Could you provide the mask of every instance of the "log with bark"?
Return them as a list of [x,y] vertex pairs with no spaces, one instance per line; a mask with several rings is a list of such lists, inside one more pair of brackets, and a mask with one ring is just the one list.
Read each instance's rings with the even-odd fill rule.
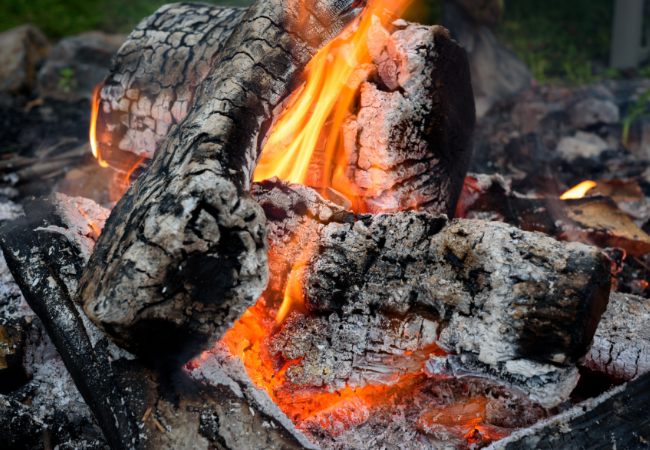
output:
[[[410,207],[452,215],[470,159],[475,119],[474,103],[465,51],[440,26],[426,27],[400,20],[392,21],[387,30],[376,16],[367,37],[371,63],[356,63],[353,76],[346,83],[358,98],[341,124],[339,135],[333,134],[334,120],[326,121],[309,166],[306,184],[312,186],[332,186],[353,198],[357,210],[372,212],[391,212]],[[139,25],[119,52],[101,92],[97,129],[100,152],[110,164],[126,170],[138,164],[147,165],[159,143],[189,110],[197,84],[204,78],[217,53],[243,14],[242,9],[190,4],[162,7]],[[340,144],[333,161],[326,161],[327,138],[339,140]],[[350,53],[350,45],[343,36],[337,51]],[[285,148],[280,144],[273,152],[282,152]],[[354,57],[350,54],[347,58],[352,65]]]
[[268,282],[266,230],[263,211],[247,192],[260,151],[284,100],[293,92],[306,65],[317,50],[333,38],[359,14],[354,1],[317,0],[304,3],[290,0],[260,1],[251,7],[219,53],[210,71],[198,89],[190,112],[159,146],[151,164],[113,209],[83,276],[77,297],[87,315],[120,345],[146,359],[178,366],[210,348],[257,299]]
[[150,160],[156,147],[168,133],[169,129],[180,122],[184,118],[192,104],[197,87],[206,76],[213,62],[235,28],[241,21],[247,10],[243,8],[226,7],[203,4],[180,3],[163,6],[152,15],[144,19],[133,31],[112,62],[111,73],[104,83],[100,92],[97,131],[98,145],[103,158],[115,167],[127,170],[143,158]]
[[538,233],[527,233],[504,224],[466,220],[449,221],[446,217],[416,212],[358,216],[356,222],[352,214],[324,199],[310,188],[274,179],[255,185],[251,191],[264,210],[269,221],[271,282],[263,296],[266,305],[280,304],[288,291],[305,305],[283,323],[282,330],[269,339],[271,357],[295,362],[285,373],[289,384],[298,386],[359,387],[369,384],[392,384],[406,373],[418,372],[435,346],[445,351],[427,361],[426,370],[432,377],[471,376],[497,380],[523,392],[548,408],[567,399],[579,376],[575,365],[585,356],[608,299],[610,262],[598,249],[577,243],[562,243]]
[[[108,212],[89,200],[55,194],[54,198],[28,202],[25,206],[26,217],[3,227],[0,233],[0,242],[9,266],[28,303],[41,319],[79,390],[98,422],[109,445],[115,449],[192,448],[196,446],[230,449],[271,448],[314,448],[298,431],[264,392],[256,389],[246,374],[241,361],[230,358],[226,350],[214,348],[208,363],[196,369],[183,369],[164,372],[151,369],[114,344],[88,320],[83,311],[71,298]],[[37,419],[10,401],[0,400],[0,409],[15,412],[24,423],[24,429],[12,431],[8,442],[14,444],[30,438],[43,426]]]

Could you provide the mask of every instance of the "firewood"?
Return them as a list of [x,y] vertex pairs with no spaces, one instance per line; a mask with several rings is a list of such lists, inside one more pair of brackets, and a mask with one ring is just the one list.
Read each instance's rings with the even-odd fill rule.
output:
[[[29,202],[25,204],[26,217],[5,226],[0,232],[0,242],[9,266],[27,301],[42,321],[83,397],[92,410],[111,448],[128,449],[189,448],[195,446],[245,450],[250,448],[299,449],[313,447],[280,411],[264,391],[258,391],[247,377],[241,361],[232,359],[229,354],[218,348],[212,349],[210,361],[200,367],[165,371],[150,369],[139,360],[116,346],[86,318],[85,313],[70,299],[94,244],[93,224],[100,230],[108,212],[88,199],[70,198],[58,194],[52,198]],[[6,407],[14,409],[25,425],[24,434],[13,433],[7,437],[11,442],[31,438],[41,425],[27,413],[0,398],[0,412]],[[150,418],[142,424],[142,419],[148,410]],[[5,429],[5,423],[0,419],[0,429]]]
[[318,0],[303,12],[301,3],[287,0],[259,1],[252,7],[233,33],[197,93],[192,110],[158,147],[152,163],[113,209],[83,276],[78,298],[88,316],[123,347],[149,360],[164,359],[170,364],[181,364],[211,347],[258,298],[268,282],[266,230],[263,211],[248,193],[254,166],[276,114],[276,107],[296,88],[299,76],[317,49],[335,36],[360,12],[352,7],[353,1]]
[[595,334],[592,347],[583,364],[590,369],[604,373],[612,377],[625,380],[630,380],[650,370],[650,334],[647,328],[647,323],[650,318],[650,306],[647,299],[632,295],[613,292],[610,298],[608,308],[604,314]]
[[152,15],[142,20],[116,55],[111,66],[111,72],[105,81],[101,90],[97,132],[98,144],[102,157],[114,166],[128,168],[134,161],[133,155],[152,159],[154,150],[171,128],[184,118],[192,104],[196,89],[206,76],[214,60],[230,35],[246,13],[246,9],[193,3],[164,5]]
[[[372,62],[358,67],[347,84],[357,95],[353,109],[342,125],[339,140],[343,147],[328,164],[325,149],[331,122],[326,124],[309,167],[309,175],[304,184],[316,187],[330,185],[353,198],[357,210],[376,213],[412,208],[452,215],[471,156],[475,115],[469,68],[465,52],[441,26],[426,27],[401,20],[390,23],[390,33],[375,16],[367,39]],[[145,157],[144,166],[168,131],[183,118],[191,105],[195,86],[205,75],[212,61],[208,56],[216,53],[243,14],[244,10],[193,4],[165,6],[141,23],[118,54],[100,96],[101,105],[97,124],[99,145],[103,158],[116,167],[129,167]],[[168,56],[162,54],[170,49],[181,56],[184,64],[171,64]],[[188,27],[187,22],[202,24],[199,28],[209,39],[197,39],[195,27]],[[218,18],[203,25],[209,14]]]
[[413,212],[405,213],[354,216],[305,187],[268,179],[251,191],[264,209],[269,221],[271,283],[264,296],[266,304],[281,301],[291,277],[297,277],[306,311],[289,317],[269,344],[270,352],[289,361],[300,360],[285,373],[290,383],[303,386],[329,386],[333,388],[395,382],[401,375],[425,365],[419,353],[430,354],[432,344],[457,357],[430,360],[426,369],[432,376],[474,376],[497,380],[531,396],[547,408],[566,400],[579,378],[575,364],[585,356],[608,298],[610,262],[598,249],[578,243],[563,243],[538,233],[527,233],[505,224],[466,220],[449,221],[446,217]]

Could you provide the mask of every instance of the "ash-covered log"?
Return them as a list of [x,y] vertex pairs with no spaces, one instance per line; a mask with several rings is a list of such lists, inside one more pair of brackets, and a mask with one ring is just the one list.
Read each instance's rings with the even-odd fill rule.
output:
[[647,326],[650,315],[650,306],[647,299],[632,295],[613,292],[610,297],[608,309],[603,315],[595,335],[591,349],[583,365],[595,371],[601,372],[618,379],[630,380],[650,370],[650,332]]
[[[343,53],[355,70],[343,89],[354,91],[355,101],[341,123],[329,118],[325,123],[310,162],[305,184],[316,187],[331,186],[345,193],[354,200],[356,210],[375,213],[396,211],[411,208],[452,215],[471,156],[475,121],[475,108],[466,53],[441,26],[428,27],[393,19],[385,27],[376,15],[366,38],[370,62],[355,63],[354,47],[342,36],[334,53]],[[244,13],[242,9],[183,3],[179,5],[166,6],[142,21],[119,52],[101,90],[97,130],[98,147],[102,158],[113,166],[127,170],[138,164],[147,165],[157,147],[174,125],[179,123],[191,106],[196,86],[206,75],[210,65],[219,64],[218,52]],[[293,139],[286,139],[269,152],[282,153]],[[328,155],[329,140],[338,141],[335,155]],[[276,164],[263,156],[260,162],[261,169]]]
[[277,107],[293,92],[306,65],[317,50],[334,37],[360,13],[353,0],[321,0],[306,2],[286,0],[259,1],[252,6],[220,52],[208,75],[197,90],[191,111],[160,145],[151,164],[132,186],[112,211],[82,278],[78,297],[88,317],[123,347],[148,360],[163,360],[168,364],[181,365],[211,347],[258,298],[268,282],[266,230],[263,211],[247,192],[262,145],[279,111]]
[[102,158],[115,167],[127,170],[143,158],[151,160],[156,147],[168,133],[170,129],[184,118],[192,104],[197,87],[202,82],[226,41],[245,14],[247,9],[192,3],[164,5],[152,15],[147,17],[135,28],[112,62],[111,73],[104,82],[99,96],[100,106],[97,119],[97,142]]
[[[58,194],[52,198],[29,202],[25,204],[26,217],[5,226],[0,230],[0,242],[9,267],[29,304],[43,322],[74,381],[100,426],[109,445],[114,449],[206,448],[210,446],[230,450],[247,450],[252,448],[293,449],[314,448],[307,439],[300,434],[264,391],[257,390],[247,376],[241,361],[232,359],[225,350],[213,349],[207,362],[199,367],[164,371],[152,370],[113,343],[87,319],[83,311],[71,299],[94,243],[108,212],[88,199],[71,198]],[[0,398],[0,411],[14,414],[24,430],[6,436],[7,442],[14,444],[33,439],[44,424],[13,403]],[[0,429],[5,429],[6,423],[0,420]]]
[[449,221],[446,217],[413,212],[405,213],[353,216],[304,186],[287,184],[277,180],[266,180],[251,191],[268,216],[272,250],[269,254],[273,281],[264,296],[266,304],[285,298],[285,291],[294,297],[296,313],[286,318],[281,331],[269,340],[270,355],[296,362],[285,372],[289,384],[304,386],[326,386],[333,388],[395,382],[402,374],[419,370],[425,364],[422,356],[440,348],[426,366],[432,376],[474,376],[497,380],[525,393],[548,408],[567,399],[579,376],[575,366],[586,354],[610,293],[610,262],[598,249],[578,243],[563,243],[538,233],[527,233],[504,224],[467,220]]

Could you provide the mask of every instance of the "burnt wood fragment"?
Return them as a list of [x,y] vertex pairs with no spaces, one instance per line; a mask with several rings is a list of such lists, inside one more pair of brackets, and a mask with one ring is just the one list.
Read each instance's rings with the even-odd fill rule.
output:
[[[116,346],[86,318],[82,310],[72,302],[70,295],[90,253],[94,240],[85,234],[90,232],[82,226],[75,227],[75,207],[84,205],[88,222],[100,224],[104,214],[99,206],[86,199],[72,199],[58,194],[52,198],[29,202],[25,205],[26,217],[3,227],[0,231],[0,242],[10,269],[30,305],[42,321],[86,402],[92,410],[111,448],[121,449],[190,448],[196,446],[243,450],[252,448],[297,449],[314,447],[293,426],[263,391],[258,391],[246,377],[241,361],[233,360],[213,348],[213,357],[205,365],[166,371],[153,370]],[[13,441],[35,438],[30,431],[24,436],[7,435]],[[4,404],[0,397],[0,411]],[[32,429],[26,426],[25,433]]]
[[497,182],[498,176],[470,175],[466,177],[465,186],[459,202],[457,214],[459,217],[501,221],[517,227],[525,231],[539,231],[562,240],[583,242],[589,245],[597,245],[602,248],[623,248],[629,255],[640,257],[650,252],[650,236],[634,223],[627,214],[620,209],[612,198],[600,195],[588,196],[580,199],[536,198],[523,197],[510,192],[504,181]]
[[197,89],[192,110],[161,143],[151,164],[132,186],[112,211],[82,278],[78,298],[89,318],[123,347],[147,360],[178,366],[210,348],[257,299],[268,282],[266,230],[263,211],[248,192],[255,164],[278,111],[276,107],[293,92],[306,65],[317,50],[334,37],[361,12],[353,7],[354,1],[317,0],[305,3],[288,0],[260,1],[252,6],[220,52],[208,75]]
[[594,399],[588,400],[556,417],[540,423],[530,428],[522,430],[501,441],[491,444],[489,450],[571,450],[576,449],[603,450],[610,449],[629,450],[646,448],[650,439],[650,374],[647,373]]
[[618,379],[630,380],[650,370],[650,332],[647,326],[650,315],[650,306],[647,299],[632,295],[613,292],[610,296],[608,308],[603,315],[594,337],[592,346],[583,365],[595,371],[601,372]]

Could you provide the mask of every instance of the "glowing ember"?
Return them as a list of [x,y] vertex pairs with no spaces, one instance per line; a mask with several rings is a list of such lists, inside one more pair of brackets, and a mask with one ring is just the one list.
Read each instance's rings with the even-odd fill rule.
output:
[[564,200],[569,199],[576,199],[583,198],[590,189],[594,188],[598,183],[588,180],[581,183],[571,189],[563,194],[560,198]]
[[77,206],[77,208],[81,213],[87,221],[93,230],[95,234],[94,239],[95,237],[95,239],[99,237],[101,233],[101,228],[94,224],[94,222],[90,219],[88,215],[81,207]]

